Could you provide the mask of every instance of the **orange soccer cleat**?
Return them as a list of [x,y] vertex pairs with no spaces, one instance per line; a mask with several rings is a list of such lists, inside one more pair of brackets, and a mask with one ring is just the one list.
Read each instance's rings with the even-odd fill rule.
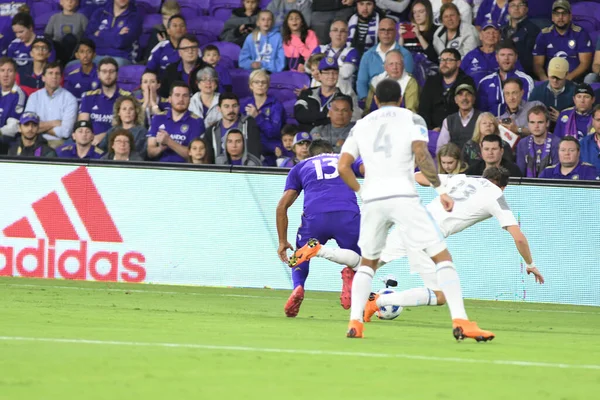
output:
[[320,244],[318,240],[314,238],[310,238],[306,244],[301,248],[296,250],[290,259],[289,263],[289,267],[292,268],[304,262],[309,260],[315,256],[316,256],[322,245]]
[[376,293],[371,293],[368,300],[364,311],[363,318],[365,322],[371,322],[371,319],[373,316],[379,309],[376,302],[378,298],[380,295]]
[[347,337],[350,338],[362,338],[364,337],[363,332],[364,328],[363,323],[358,320],[350,320],[347,333]]
[[292,318],[297,316],[301,305],[303,301],[304,297],[304,288],[301,286],[297,286],[293,291],[285,305],[284,309],[286,316]]
[[351,297],[352,283],[355,272],[349,267],[345,267],[341,272],[343,284],[342,289],[340,296],[340,301],[341,305],[345,310],[350,309],[351,305]]
[[495,337],[494,333],[480,329],[476,322],[462,319],[453,319],[453,334],[455,338],[459,341],[465,338],[470,338],[474,339],[478,342],[483,341],[492,341]]

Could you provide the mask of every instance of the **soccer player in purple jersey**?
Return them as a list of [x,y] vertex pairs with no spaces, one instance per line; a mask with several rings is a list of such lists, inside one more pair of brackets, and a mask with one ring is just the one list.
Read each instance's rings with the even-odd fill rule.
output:
[[[310,252],[319,251],[321,257],[328,258],[327,248],[313,245],[324,244],[330,239],[335,239],[340,247],[360,252],[357,244],[360,225],[360,213],[356,196],[344,183],[340,177],[337,167],[339,154],[334,154],[332,144],[323,140],[314,140],[309,149],[310,157],[293,167],[287,177],[284,193],[277,207],[277,228],[279,240],[278,255],[282,261],[289,264],[292,269],[292,278],[294,289],[285,306],[284,311],[288,317],[296,317],[304,297],[304,285],[309,273],[309,264],[307,257]],[[294,250],[287,239],[288,225],[287,209],[295,202],[302,190],[305,190],[302,221],[297,233],[296,246],[297,250],[290,260],[287,255],[287,249]],[[354,271],[348,267],[342,270],[343,287],[340,299],[343,309],[349,309],[351,287]],[[357,176],[364,175],[361,159],[352,164],[352,169]]]

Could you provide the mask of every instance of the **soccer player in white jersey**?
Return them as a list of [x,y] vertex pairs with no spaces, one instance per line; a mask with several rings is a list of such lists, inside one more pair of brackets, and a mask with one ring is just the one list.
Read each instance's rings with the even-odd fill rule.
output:
[[[469,321],[464,306],[460,281],[443,237],[437,226],[427,213],[416,191],[413,169],[415,162],[423,174],[440,195],[440,201],[445,211],[452,211],[454,202],[441,183],[433,161],[427,149],[428,131],[422,118],[410,111],[399,107],[402,99],[400,85],[395,81],[387,79],[378,84],[375,91],[375,100],[380,108],[356,123],[343,146],[338,166],[339,174],[349,187],[359,194],[363,201],[359,242],[362,253],[361,264],[354,278],[352,286],[350,321],[347,333],[348,338],[363,338],[363,315],[371,290],[372,282],[389,230],[394,224],[406,248],[423,249],[435,264],[437,280],[449,307],[453,325],[453,334],[458,341],[466,337],[486,341],[494,338],[494,333],[480,329],[474,321]],[[351,169],[352,164],[361,155],[366,170],[362,189]]]

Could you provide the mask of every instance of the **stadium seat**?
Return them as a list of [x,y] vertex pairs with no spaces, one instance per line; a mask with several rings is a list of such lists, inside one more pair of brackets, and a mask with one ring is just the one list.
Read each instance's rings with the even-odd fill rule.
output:
[[596,30],[598,31],[590,32],[589,34],[592,42],[592,46],[595,50],[595,47],[597,43],[600,38],[600,30]]
[[249,84],[248,83],[249,79],[250,71],[243,69],[236,68],[229,71],[231,77],[232,83],[233,91],[240,99],[246,97],[250,96],[252,94],[249,88]]
[[294,106],[296,102],[296,99],[291,99],[284,102],[283,103],[284,108],[286,113],[286,123],[288,124],[292,124],[297,125],[298,123],[294,116]]
[[125,90],[132,91],[138,88],[140,84],[141,77],[146,68],[146,65],[127,65],[129,66],[124,66],[119,69],[117,82],[120,87]]
[[594,91],[596,91],[600,89],[600,83],[596,82],[598,83],[593,83],[590,85]]
[[160,11],[161,4],[161,0],[137,0],[136,4],[138,9],[138,10],[142,10],[146,14],[150,14],[159,13]]
[[[231,15],[233,9],[238,8],[242,5],[240,0],[210,0],[210,15],[222,21],[226,21]],[[220,34],[220,30],[217,34]]]
[[38,35],[43,35],[44,33],[45,28],[49,21],[52,16],[52,15],[56,14],[57,11],[52,11],[42,14],[35,14],[34,21],[34,32]]
[[587,15],[573,15],[573,23],[579,26],[588,33],[600,30],[600,22],[595,17]]
[[575,18],[575,16],[583,16],[594,17],[598,21],[600,21],[600,3],[596,2],[584,1],[585,2],[580,2],[572,5],[572,14]]
[[141,49],[145,49],[149,41],[150,35],[153,29],[156,25],[160,25],[162,22],[162,18],[161,14],[149,14],[144,17],[142,29],[142,33],[139,40],[139,44]]
[[[239,56],[241,49],[239,46],[233,43],[229,42],[216,41],[208,44],[214,45],[218,48],[222,59],[226,58],[231,60],[234,64],[234,68],[237,68]],[[206,45],[203,45],[202,48],[206,47]]]
[[209,7],[209,0],[179,0],[179,4],[181,9],[181,14],[186,17],[186,21],[191,21],[192,16],[204,16],[208,15]]
[[67,65],[64,70],[63,75],[64,76],[66,76],[71,72],[76,69],[80,67],[80,65],[79,63],[75,63],[73,64]]
[[60,6],[58,1],[54,2],[49,0],[47,1],[35,1],[31,3],[31,14],[34,18],[37,16],[41,16],[50,13],[51,15],[56,13],[60,11]]
[[293,100],[295,101],[297,97],[293,90],[302,88],[304,86],[310,86],[310,79],[307,74],[293,71],[285,71],[271,74],[271,82],[269,92],[272,95],[282,102]]
[[198,39],[201,46],[218,40],[218,36],[222,30],[225,22],[209,17],[198,17],[194,19],[187,22],[187,29],[188,33],[195,35]]
[[80,7],[78,11],[79,12],[86,16],[89,20],[92,14],[97,10],[104,7],[108,0],[81,0],[80,3]]

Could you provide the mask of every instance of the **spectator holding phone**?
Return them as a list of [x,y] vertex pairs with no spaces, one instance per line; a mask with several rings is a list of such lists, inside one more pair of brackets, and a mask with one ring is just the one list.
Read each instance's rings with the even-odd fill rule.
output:
[[433,22],[433,12],[429,0],[415,0],[411,7],[409,18],[411,23],[401,23],[399,26],[399,38],[398,43],[410,51],[416,53],[423,53],[430,62],[438,64],[438,55],[433,45],[433,39],[436,27]]
[[257,17],[259,10],[258,0],[244,0],[243,7],[234,9],[230,18],[226,21],[222,32],[219,37],[219,41],[225,41],[234,43],[241,47],[242,47],[247,36],[255,29]]

